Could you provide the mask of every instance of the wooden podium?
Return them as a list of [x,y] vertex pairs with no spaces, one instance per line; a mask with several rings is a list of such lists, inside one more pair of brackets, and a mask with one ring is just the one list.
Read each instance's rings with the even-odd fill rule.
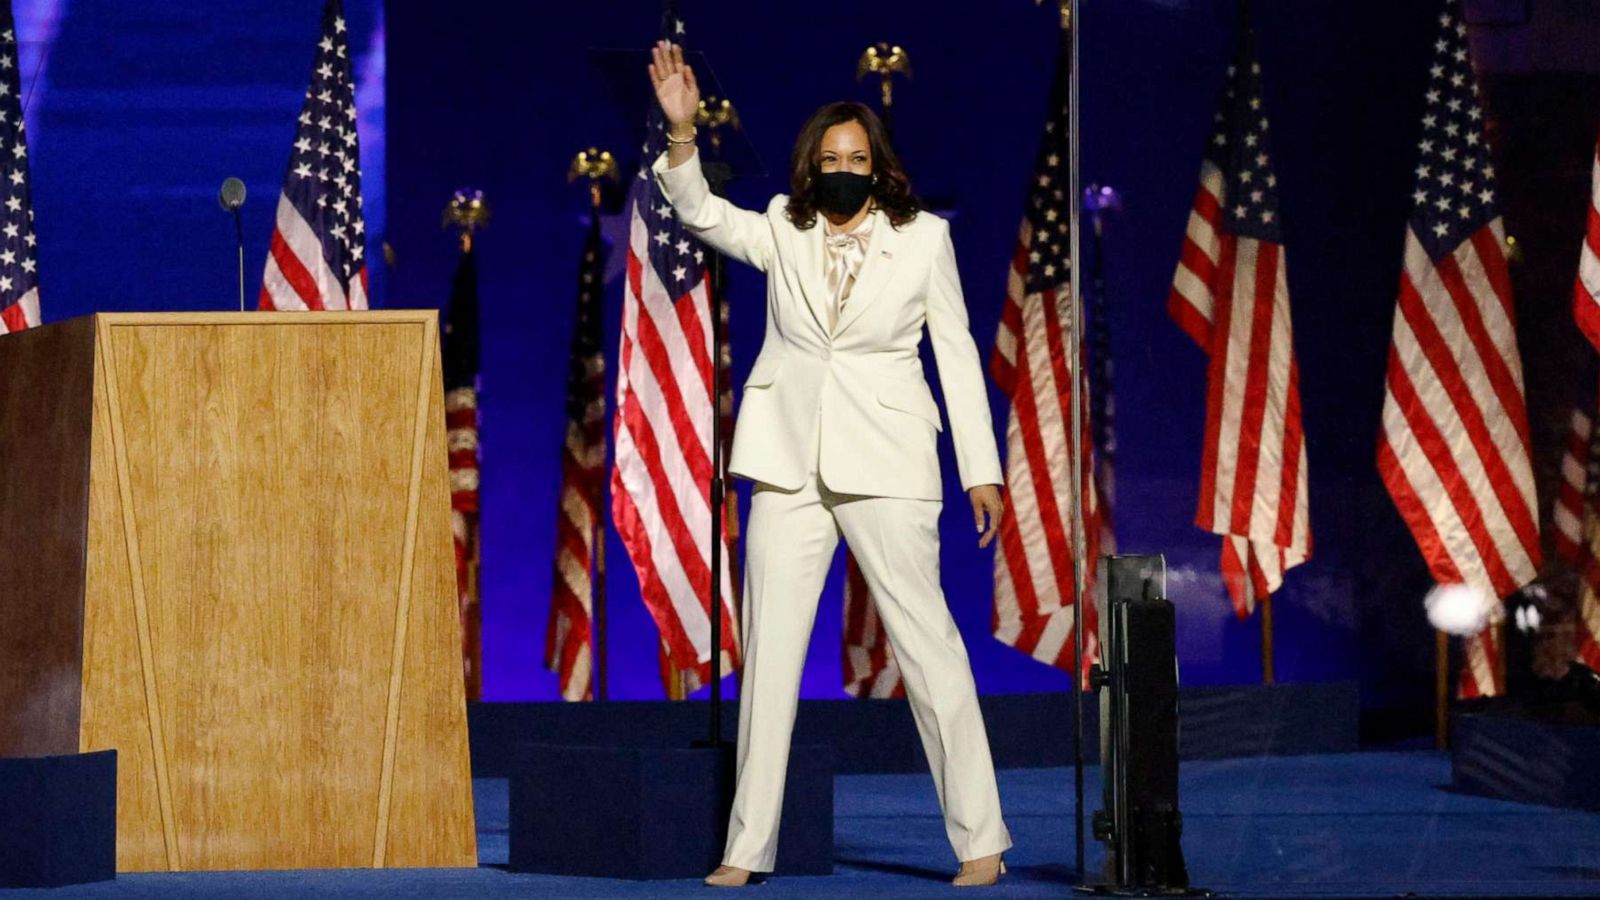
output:
[[31,756],[117,749],[119,871],[476,865],[436,313],[429,311],[318,313],[102,314],[0,337],[0,756]]

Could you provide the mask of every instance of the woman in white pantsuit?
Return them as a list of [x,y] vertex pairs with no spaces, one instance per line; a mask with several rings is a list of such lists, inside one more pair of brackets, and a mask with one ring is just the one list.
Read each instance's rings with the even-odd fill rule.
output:
[[1012,845],[1001,814],[993,766],[968,658],[940,587],[938,518],[943,498],[936,443],[941,414],[923,375],[917,347],[926,324],[938,364],[961,481],[970,496],[980,547],[992,543],[1002,509],[1002,479],[979,358],[968,325],[947,222],[919,210],[880,120],[861,103],[831,103],[810,118],[795,145],[789,195],[776,196],[765,213],[743,210],[709,193],[695,149],[693,118],[700,98],[694,76],[676,45],[658,44],[649,71],[667,120],[669,148],[651,168],[683,226],[719,251],[768,273],[766,338],[745,386],[728,471],[755,482],[747,528],[737,787],[723,864],[705,880],[715,886],[738,886],[774,866],[778,825],[801,670],[823,582],[841,534],[860,565],[896,656],[944,813],[947,834],[961,866],[955,885],[993,884],[1004,870],[1000,855]]

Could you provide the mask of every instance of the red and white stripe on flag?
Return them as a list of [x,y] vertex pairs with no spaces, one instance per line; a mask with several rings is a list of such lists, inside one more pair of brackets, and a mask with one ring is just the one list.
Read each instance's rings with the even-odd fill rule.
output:
[[0,334],[14,332],[41,325],[39,294],[36,288],[29,291],[16,302],[0,309]]
[[[1541,559],[1523,382],[1501,220],[1496,218],[1435,264],[1410,228],[1389,360],[1378,457],[1380,475],[1425,558],[1436,582],[1484,585],[1502,599],[1535,578]],[[1494,625],[1469,642],[1457,692],[1463,699],[1500,693],[1498,629]]]
[[1577,566],[1585,550],[1586,493],[1588,486],[1594,420],[1590,413],[1580,407],[1575,407],[1570,416],[1568,432],[1559,470],[1560,479],[1552,509],[1552,520],[1556,558]]
[[[558,675],[562,699],[569,701],[594,700],[592,609],[595,540],[600,534],[600,497],[604,476],[604,444],[601,431],[604,408],[603,389],[597,383],[582,408],[584,418],[580,421],[568,420],[562,455],[562,487],[559,502],[556,567],[546,639],[546,667]],[[595,380],[603,380],[603,371],[595,370]]]
[[1561,462],[1561,480],[1553,510],[1557,556],[1573,566],[1579,574],[1578,607],[1575,622],[1575,660],[1600,671],[1600,509],[1597,505],[1597,481],[1600,477],[1600,461],[1597,457],[1593,414],[1580,407],[1573,410],[1566,447]]
[[991,364],[992,375],[1010,400],[1006,437],[1006,485],[1010,500],[1001,518],[995,565],[995,596],[992,626],[995,638],[1038,660],[1071,673],[1074,668],[1072,519],[1070,502],[1072,467],[1070,462],[1071,402],[1081,403],[1082,455],[1078,472],[1085,543],[1085,656],[1081,670],[1083,677],[1098,658],[1098,621],[1093,597],[1102,528],[1098,490],[1094,482],[1086,367],[1080,366],[1080,391],[1072,390],[1066,349],[1072,328],[1067,283],[1032,293],[1026,290],[1033,234],[1032,223],[1024,219],[1009,274],[1007,294]]
[[1576,659],[1591,669],[1600,671],[1600,565],[1591,559],[1591,565],[1585,569],[1576,630]]
[[603,279],[604,248],[597,216],[591,224],[579,270],[578,308],[569,351],[566,404],[567,418],[561,457],[561,490],[558,507],[555,562],[545,648],[545,667],[558,675],[561,696],[570,702],[595,699],[595,639],[593,621],[597,543],[602,537],[602,494],[605,482],[605,363],[602,347],[600,302]]
[[[661,633],[673,669],[689,673],[696,685],[709,681],[711,645],[710,518],[712,379],[709,267],[693,283],[673,290],[661,281],[650,259],[649,230],[636,207],[631,220],[614,424],[613,519],[636,571],[643,599]],[[724,509],[721,579],[719,590],[724,673],[739,666],[739,653],[725,505]]]
[[1600,144],[1597,144],[1595,160],[1592,167],[1591,190],[1585,238],[1581,251],[1579,271],[1574,290],[1574,315],[1580,330],[1596,349],[1600,351]]
[[1594,670],[1600,671],[1600,545],[1600,527],[1591,528],[1590,542],[1581,573],[1579,604],[1575,633],[1575,659]]
[[449,390],[445,396],[446,424],[452,511],[451,518],[456,567],[458,614],[462,624],[464,673],[470,684],[474,683],[473,656],[467,644],[473,602],[471,558],[478,537],[479,515],[479,444],[477,390],[471,386]]
[[1310,558],[1307,467],[1283,246],[1275,242],[1231,233],[1223,224],[1222,205],[1225,201],[1225,174],[1208,158],[1202,165],[1201,179],[1168,301],[1169,316],[1208,354],[1207,410],[1196,526],[1223,536],[1220,568],[1238,616],[1246,619],[1260,599],[1280,588],[1286,571]]
[[301,215],[286,195],[280,198],[259,301],[259,309],[284,311],[367,310],[367,271],[364,264],[347,284],[332,268],[324,257],[321,236]]
[[[1576,659],[1593,669],[1600,670],[1600,520],[1600,510],[1596,509],[1589,470],[1595,465],[1594,416],[1580,409],[1574,410],[1568,449],[1562,460],[1561,483],[1553,514],[1557,555],[1577,565],[1581,575],[1576,635]],[[1574,288],[1574,315],[1579,328],[1592,345],[1600,351],[1600,145],[1597,145],[1591,180],[1591,192],[1584,243],[1581,248],[1579,269]]]
[[843,612],[843,689],[848,695],[859,698],[904,698],[905,690],[900,671],[887,635],[864,576],[852,553],[847,548]]

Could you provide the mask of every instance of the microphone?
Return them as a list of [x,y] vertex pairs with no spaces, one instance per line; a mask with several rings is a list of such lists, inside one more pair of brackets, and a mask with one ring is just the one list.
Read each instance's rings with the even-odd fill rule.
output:
[[229,177],[222,184],[219,190],[218,200],[221,207],[227,212],[237,212],[244,203],[247,195],[246,187],[243,181],[236,177]]
[[247,194],[246,186],[242,180],[236,177],[227,177],[220,186],[218,197],[219,204],[223,210],[231,213],[235,223],[238,267],[239,301],[239,308],[242,313],[245,309],[244,272],[244,244],[240,209],[244,204]]

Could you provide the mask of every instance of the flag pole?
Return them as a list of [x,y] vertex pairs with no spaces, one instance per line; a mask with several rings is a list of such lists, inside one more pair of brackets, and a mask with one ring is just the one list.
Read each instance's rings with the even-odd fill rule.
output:
[[[594,542],[595,550],[595,601],[597,699],[603,702],[609,699],[608,682],[607,577],[605,543],[606,533],[603,514],[595,526]],[[605,490],[603,486],[600,493],[604,496]],[[609,439],[602,438],[608,446]]]
[[470,601],[467,625],[469,646],[471,655],[471,672],[467,687],[467,699],[477,702],[482,700],[483,690],[482,637],[481,539],[481,523],[476,515],[469,536],[470,555],[468,560],[469,592]]
[[1272,597],[1269,593],[1259,600],[1262,638],[1261,645],[1262,669],[1263,685],[1271,686],[1275,684],[1274,645],[1274,634],[1272,608]]
[[[726,338],[729,310],[726,294],[726,272],[723,256],[714,253],[712,270],[713,366],[713,405],[720,429],[714,432],[716,447],[714,475],[713,507],[724,517],[725,539],[728,549],[728,570],[731,593],[736,602],[733,617],[735,627],[742,627],[742,611],[739,604],[741,579],[739,556],[741,535],[736,492],[727,492],[725,468],[721,463],[727,459],[730,437],[727,427],[733,404],[732,390],[722,375],[732,362],[724,363],[724,355],[729,353]],[[740,129],[742,125],[735,105],[727,97],[705,96],[696,115],[696,125],[706,129],[713,158],[707,161],[706,170],[713,192],[721,196],[733,174],[731,168],[722,158],[722,128]],[[712,701],[717,710],[713,716],[721,718],[720,686],[712,690]],[[713,736],[720,740],[720,722],[713,722]],[[718,642],[716,664],[720,673],[721,647]],[[720,594],[716,619],[720,621]]]
[[[709,504],[711,513],[710,612],[710,676],[708,737],[709,745],[714,748],[722,744],[722,687],[723,599],[721,593],[725,515],[727,507],[724,465],[724,425],[721,402],[725,386],[721,361],[724,350],[726,326],[723,304],[726,280],[725,257],[714,251],[710,256],[709,302],[711,325],[711,477]],[[731,102],[723,98],[715,102],[705,97],[696,114],[696,125],[707,127],[710,146],[720,156],[720,128],[725,125],[737,126],[737,114]],[[708,161],[704,168],[712,194],[725,197],[726,185],[732,175],[730,166],[719,159]],[[668,0],[669,10],[674,5]]]
[[1507,627],[1506,622],[1503,618],[1500,622],[1491,625],[1497,650],[1495,658],[1495,678],[1502,691],[1508,690],[1507,677],[1506,642]]
[[[709,508],[712,514],[711,545],[712,560],[710,569],[711,587],[711,679],[709,697],[709,743],[715,749],[722,741],[722,626],[723,602],[721,590],[726,502],[724,441],[721,401],[724,385],[721,358],[724,346],[726,325],[722,311],[723,294],[725,287],[725,260],[721,252],[712,255],[710,294],[712,388],[711,395],[712,433],[712,476]],[[717,194],[724,193],[719,184]]]
[[1085,583],[1085,539],[1083,518],[1081,356],[1082,297],[1080,272],[1081,164],[1078,39],[1080,0],[1062,0],[1062,52],[1068,54],[1068,172],[1070,276],[1069,283],[1069,327],[1067,348],[1071,405],[1069,468],[1073,586],[1074,673],[1073,680],[1075,821],[1074,826],[1076,879],[1081,884],[1085,881],[1084,798],[1084,706],[1082,677],[1085,648],[1084,621]]
[[[480,701],[482,696],[481,523],[478,497],[472,511],[454,510],[462,519],[461,550],[464,573],[458,570],[458,592],[464,575],[465,597],[458,596],[458,613],[462,626],[464,693],[468,701]],[[469,384],[452,384],[451,334],[459,323],[455,322],[456,287],[452,287],[451,305],[441,329],[443,334],[442,365],[447,366],[444,377],[447,410],[452,394],[463,388],[471,394],[474,433],[480,428],[481,399],[480,366],[478,361],[477,296],[478,292],[474,273],[472,287],[471,337],[465,339],[471,348],[472,376]],[[464,265],[473,251],[475,232],[488,225],[491,209],[482,191],[462,189],[454,193],[445,210],[443,222],[457,229],[460,264]],[[473,468],[477,470],[479,450],[473,444]]]
[[[608,700],[607,610],[605,528],[609,479],[602,477],[593,484],[586,499],[595,513],[586,536],[589,552],[583,564],[592,574],[588,601],[590,668],[587,700]],[[568,172],[568,182],[582,177],[587,179],[590,207],[584,267],[580,268],[581,278],[594,277],[593,294],[580,285],[579,328],[592,307],[593,322],[601,317],[603,283],[603,243],[601,239],[601,215],[604,196],[602,179],[616,180],[618,176],[616,160],[610,152],[591,146],[575,155]],[[600,458],[602,467],[609,461],[611,443],[607,429],[600,430]],[[600,395],[602,418],[604,422],[605,393],[602,380]],[[592,263],[597,271],[590,273],[587,267]]]
[[[604,513],[608,479],[601,479],[597,485],[594,509],[598,512],[592,525],[591,542],[594,551],[593,568],[595,575],[593,582],[594,631],[592,636],[595,653],[594,665],[596,688],[596,699],[603,702],[609,699],[608,680],[608,649],[607,578],[605,544],[606,533]],[[602,201],[600,178],[609,175],[615,177],[615,166],[608,172],[590,172],[591,228],[598,230]],[[610,438],[607,429],[601,429],[601,460],[605,462],[610,452]]]

